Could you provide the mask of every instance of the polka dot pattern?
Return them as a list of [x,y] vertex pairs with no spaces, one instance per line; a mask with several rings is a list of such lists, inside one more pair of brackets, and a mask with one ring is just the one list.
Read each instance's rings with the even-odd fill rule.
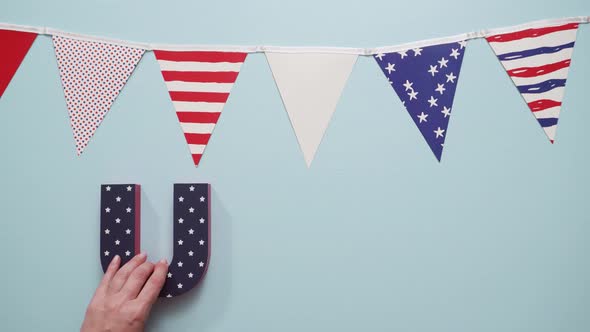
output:
[[78,156],[82,153],[93,135],[143,55],[145,50],[99,42],[85,41],[57,36],[53,36],[53,42],[73,132]]

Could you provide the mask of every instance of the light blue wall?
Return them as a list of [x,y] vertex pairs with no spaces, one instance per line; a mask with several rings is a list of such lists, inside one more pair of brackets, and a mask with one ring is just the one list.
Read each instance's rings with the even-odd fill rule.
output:
[[[172,183],[187,181],[211,182],[213,186],[213,230],[211,266],[202,287],[180,298],[158,303],[149,322],[149,331],[362,331],[577,332],[590,330],[590,293],[589,140],[590,26],[580,27],[555,146],[550,145],[484,40],[470,41],[460,78],[442,164],[437,162],[372,58],[359,58],[311,169],[306,167],[263,54],[249,55],[199,168],[194,168],[153,54],[148,52],[81,158],[77,159],[50,38],[39,36],[0,102],[0,272],[0,331],[73,331],[79,327],[87,303],[101,275],[98,257],[99,184],[110,182],[130,182],[143,184],[143,246],[154,260],[171,254]],[[305,45],[370,47],[395,44],[542,19],[590,14],[588,0],[550,1],[409,1],[256,1],[21,1],[1,2],[0,21],[141,41],[176,43]]]

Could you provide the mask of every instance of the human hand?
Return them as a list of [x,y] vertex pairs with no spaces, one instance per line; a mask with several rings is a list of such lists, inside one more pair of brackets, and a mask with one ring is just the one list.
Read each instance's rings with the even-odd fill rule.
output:
[[155,264],[147,261],[146,253],[141,253],[119,269],[121,261],[119,255],[115,256],[109,265],[89,305],[80,332],[139,332],[143,330],[152,306],[155,302],[165,282],[168,269],[168,262],[164,259]]

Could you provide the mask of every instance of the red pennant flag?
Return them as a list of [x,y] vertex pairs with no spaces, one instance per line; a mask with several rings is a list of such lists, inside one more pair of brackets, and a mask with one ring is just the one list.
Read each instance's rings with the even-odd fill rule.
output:
[[247,56],[247,52],[208,51],[170,50],[153,50],[159,64],[182,129],[185,135],[195,166],[198,166],[207,144],[239,73],[242,64]]
[[37,35],[36,33],[16,31],[12,30],[0,30],[0,41],[2,44],[2,50],[0,53],[0,97],[2,96],[6,88],[19,67],[24,57],[27,53],[35,39]]

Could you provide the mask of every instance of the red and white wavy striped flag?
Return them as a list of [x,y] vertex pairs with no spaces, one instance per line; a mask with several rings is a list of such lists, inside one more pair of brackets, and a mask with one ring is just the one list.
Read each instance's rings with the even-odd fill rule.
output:
[[557,22],[552,24],[516,29],[500,33],[490,33],[486,38],[489,44],[495,53],[552,144],[554,142],[567,78],[579,24],[575,22]]
[[239,73],[242,64],[248,54],[243,52],[166,50],[153,50],[159,64],[178,118],[188,144],[195,166],[198,166],[203,153]]

